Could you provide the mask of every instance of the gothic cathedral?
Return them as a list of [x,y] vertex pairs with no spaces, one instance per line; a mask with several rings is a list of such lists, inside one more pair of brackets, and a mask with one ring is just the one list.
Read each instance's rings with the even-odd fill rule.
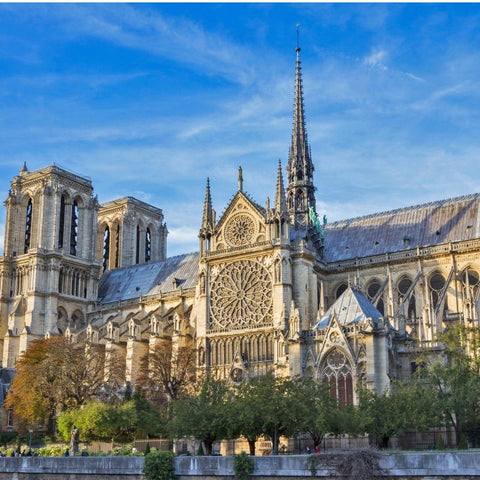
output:
[[392,379],[407,377],[414,366],[415,352],[420,348],[437,348],[436,335],[453,323],[477,324],[479,320],[480,256],[479,193],[331,223],[317,217],[313,163],[305,127],[300,55],[297,47],[294,122],[285,179],[279,162],[272,204],[260,205],[244,192],[241,168],[238,174],[238,190],[220,218],[215,217],[208,179],[202,217],[199,221],[199,252],[166,258],[168,232],[161,210],[129,196],[99,205],[91,181],[52,165],[30,173],[25,165],[12,182],[5,204],[7,210],[4,256],[0,258],[0,341],[3,372],[11,372],[17,359],[33,339],[62,334],[73,342],[90,342],[101,346],[105,354],[114,350],[125,367],[125,383],[134,386],[141,367],[140,361],[159,341],[196,348],[197,367],[235,383],[270,371],[279,376],[306,375],[329,383],[342,403],[354,403],[358,382],[380,392],[386,389]]

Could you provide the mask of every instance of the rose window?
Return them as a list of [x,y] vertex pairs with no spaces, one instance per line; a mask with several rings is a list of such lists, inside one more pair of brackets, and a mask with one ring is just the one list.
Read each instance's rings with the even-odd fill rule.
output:
[[239,246],[246,245],[252,241],[255,233],[255,222],[251,216],[244,214],[239,214],[230,219],[225,228],[224,233],[225,240],[229,245],[234,247]]
[[271,277],[267,268],[259,262],[252,260],[246,260],[226,265],[212,281],[211,298],[211,328],[223,328],[231,326],[244,327],[256,326],[265,323],[272,323],[272,304]]

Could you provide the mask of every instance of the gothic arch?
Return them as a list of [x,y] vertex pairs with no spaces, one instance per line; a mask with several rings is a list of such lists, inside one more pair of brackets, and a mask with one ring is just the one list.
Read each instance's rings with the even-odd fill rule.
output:
[[317,372],[317,377],[319,381],[329,385],[331,394],[337,398],[340,404],[345,405],[353,404],[354,394],[354,363],[348,352],[338,347],[334,347],[327,352],[323,357],[320,363]]
[[69,324],[69,320],[67,312],[65,308],[61,306],[60,305],[57,309],[57,319],[56,326],[60,334],[66,333],[65,332]]

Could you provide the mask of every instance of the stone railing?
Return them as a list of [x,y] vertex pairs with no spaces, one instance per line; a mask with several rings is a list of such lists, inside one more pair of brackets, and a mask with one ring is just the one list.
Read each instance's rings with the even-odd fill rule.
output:
[[[69,480],[145,480],[142,473],[144,457],[73,457],[63,458],[24,457],[12,458],[0,458],[0,480],[50,480],[54,479]],[[379,454],[379,467],[383,472],[380,477],[402,480],[413,479],[433,479],[480,480],[480,452],[424,453],[383,453]],[[284,456],[267,456],[253,457],[254,465],[253,479],[288,479],[312,477],[311,467],[312,455],[286,455]],[[175,458],[175,472],[179,480],[223,480],[232,480],[234,475],[232,457],[197,457],[181,456]],[[315,456],[316,478],[339,478],[332,469],[331,452]]]

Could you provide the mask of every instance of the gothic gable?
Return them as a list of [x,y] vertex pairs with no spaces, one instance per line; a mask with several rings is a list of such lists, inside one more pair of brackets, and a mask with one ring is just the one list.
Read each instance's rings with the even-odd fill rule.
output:
[[232,248],[246,247],[266,240],[265,215],[264,209],[254,202],[246,195],[242,191],[238,191],[232,200],[216,226],[216,233],[212,247],[213,250],[224,250]]

